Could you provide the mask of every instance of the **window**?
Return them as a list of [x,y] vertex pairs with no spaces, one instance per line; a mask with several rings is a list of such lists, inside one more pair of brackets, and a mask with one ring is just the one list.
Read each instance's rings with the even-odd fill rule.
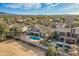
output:
[[28,32],[27,35],[31,35],[34,36],[34,33],[30,32]]
[[34,36],[39,36],[39,34],[34,33]]
[[64,32],[60,32],[60,35],[64,36],[66,34]]
[[67,38],[66,43],[70,44],[74,44],[75,42],[76,41],[72,39],[68,39]]
[[64,40],[64,38],[60,38],[60,42],[63,42]]
[[77,43],[79,43],[79,37],[77,40]]
[[77,37],[77,34],[72,34],[72,37],[75,37],[73,38]]
[[34,33],[33,33],[28,34],[34,36]]
[[71,36],[70,32],[67,32],[67,36]]

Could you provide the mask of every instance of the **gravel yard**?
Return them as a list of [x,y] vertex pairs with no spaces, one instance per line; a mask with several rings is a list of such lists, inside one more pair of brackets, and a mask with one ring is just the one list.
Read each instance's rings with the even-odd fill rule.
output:
[[45,55],[45,51],[40,49],[41,48],[35,47],[34,47],[28,44],[21,41],[17,41],[13,39],[11,40],[10,40],[0,43],[0,56],[44,56]]

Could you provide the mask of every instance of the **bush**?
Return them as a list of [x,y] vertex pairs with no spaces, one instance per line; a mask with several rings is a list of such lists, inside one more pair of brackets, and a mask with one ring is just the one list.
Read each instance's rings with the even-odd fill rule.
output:
[[58,51],[59,53],[58,49],[52,46],[49,46],[49,47],[46,53],[46,56],[58,56],[59,55]]

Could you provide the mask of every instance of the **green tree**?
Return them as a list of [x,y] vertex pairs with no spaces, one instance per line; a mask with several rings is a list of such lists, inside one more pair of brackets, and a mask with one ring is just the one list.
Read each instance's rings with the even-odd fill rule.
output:
[[57,48],[52,46],[49,46],[49,47],[46,53],[46,56],[58,56],[59,55],[58,51],[59,52]]
[[10,34],[9,35],[14,38],[17,39],[18,39],[20,35],[19,35],[21,32],[21,28],[19,24],[15,24],[11,29],[10,27]]
[[61,22],[65,23],[65,17],[63,16],[60,17]]
[[8,34],[10,30],[7,24],[6,23],[1,21],[0,24],[0,40],[6,40],[7,34]]

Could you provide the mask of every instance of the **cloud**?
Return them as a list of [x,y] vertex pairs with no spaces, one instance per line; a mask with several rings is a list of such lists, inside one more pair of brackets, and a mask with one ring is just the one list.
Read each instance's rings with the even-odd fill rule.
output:
[[40,3],[15,3],[17,4],[13,3],[15,4],[8,4],[7,7],[9,8],[13,8],[14,9],[18,8],[21,9],[19,8],[24,9],[38,9],[42,6],[41,5]]
[[26,3],[28,4],[23,4],[21,5],[25,8],[23,9],[33,9],[31,8],[35,9],[39,9],[41,6],[41,4],[40,3]]
[[[79,4],[78,3],[44,3],[42,4],[42,3],[9,3],[7,4],[5,2],[4,7],[7,7],[8,9],[7,10],[8,12],[10,12],[11,11],[12,13],[15,12],[16,13],[18,12],[19,13],[23,12],[23,13],[31,14],[31,13],[33,14],[35,13],[38,14],[39,13],[40,14],[41,13],[41,14],[79,14],[78,10],[79,11]],[[18,9],[21,9],[21,10],[18,10]],[[30,9],[30,12],[29,12]],[[12,10],[12,9],[14,9]],[[3,9],[4,9],[4,8]],[[11,9],[10,8],[11,8]],[[6,9],[5,10],[6,10]],[[9,11],[8,11],[9,10]]]
[[62,9],[62,10],[67,11],[71,11],[75,10],[75,12],[78,8],[79,10],[79,4],[77,3],[67,3],[63,4],[64,7]]
[[[30,9],[28,10],[33,9],[39,9],[43,6],[42,5],[41,3],[12,3],[14,4],[9,4],[5,6],[9,8],[15,9],[19,8],[20,9],[26,9],[24,10]],[[44,3],[46,8],[46,10],[50,10],[50,9],[59,5],[61,3]]]
[[68,13],[66,14],[75,15],[79,15],[79,12],[77,11]]
[[58,5],[61,3],[48,3],[44,4],[47,5],[46,10],[50,10],[54,7],[60,6]]
[[14,9],[18,8],[22,7],[16,4],[5,4],[5,7]]
[[53,7],[57,6],[61,3],[46,3],[46,5]]

